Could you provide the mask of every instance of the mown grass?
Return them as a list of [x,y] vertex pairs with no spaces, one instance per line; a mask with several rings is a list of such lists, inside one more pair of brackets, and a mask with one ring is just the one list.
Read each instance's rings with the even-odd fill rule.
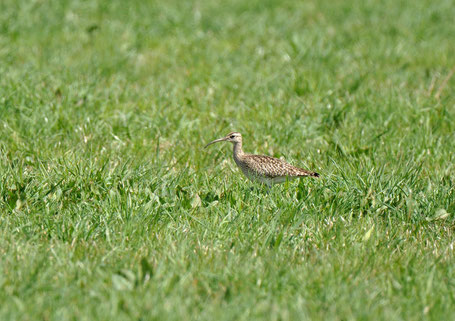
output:
[[[450,76],[454,66],[455,7],[452,1],[192,1],[6,1],[0,2],[0,303],[0,320],[244,320],[453,319],[455,310],[454,223],[455,77]],[[233,130],[242,132],[247,152],[269,154],[321,173],[321,178],[275,186],[269,193],[244,179],[231,160],[230,147],[216,145],[204,151],[202,145]]]

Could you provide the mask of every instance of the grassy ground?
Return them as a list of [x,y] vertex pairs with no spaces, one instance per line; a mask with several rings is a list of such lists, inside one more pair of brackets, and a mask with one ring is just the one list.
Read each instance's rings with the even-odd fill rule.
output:
[[[236,0],[232,1],[27,1],[5,0],[0,3],[0,320],[358,320],[449,320],[455,318],[455,260],[453,255],[455,211],[455,76],[451,78],[455,65],[455,6],[451,0],[315,1]],[[215,145],[204,151],[202,145],[233,130],[243,132],[245,151],[286,157],[292,164],[318,171],[322,177],[277,186],[268,194],[243,178],[231,158],[231,146]]]

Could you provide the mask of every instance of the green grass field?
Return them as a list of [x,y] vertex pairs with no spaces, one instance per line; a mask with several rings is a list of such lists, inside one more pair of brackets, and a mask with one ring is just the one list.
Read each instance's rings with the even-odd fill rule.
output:
[[[452,0],[282,1],[275,0],[193,1],[87,1],[3,0],[0,4],[0,320],[451,320],[455,319],[455,93],[455,5]],[[233,163],[230,143],[202,148],[208,142],[234,130],[243,133],[245,151],[283,157],[292,164],[320,172],[321,179],[306,179],[275,186],[270,192],[246,180]]]

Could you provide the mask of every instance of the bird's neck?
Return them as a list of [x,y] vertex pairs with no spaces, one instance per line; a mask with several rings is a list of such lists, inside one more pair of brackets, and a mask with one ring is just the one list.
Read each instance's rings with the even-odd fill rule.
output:
[[233,147],[234,160],[235,159],[237,160],[240,159],[244,154],[242,147],[242,143],[235,143]]

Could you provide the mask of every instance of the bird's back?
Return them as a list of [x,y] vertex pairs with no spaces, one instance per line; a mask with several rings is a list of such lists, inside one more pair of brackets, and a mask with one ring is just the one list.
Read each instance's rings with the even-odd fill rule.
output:
[[319,174],[293,166],[283,160],[268,156],[260,155],[245,154],[236,162],[243,172],[248,176],[255,176],[270,179],[289,178],[296,177],[311,176],[318,177]]

